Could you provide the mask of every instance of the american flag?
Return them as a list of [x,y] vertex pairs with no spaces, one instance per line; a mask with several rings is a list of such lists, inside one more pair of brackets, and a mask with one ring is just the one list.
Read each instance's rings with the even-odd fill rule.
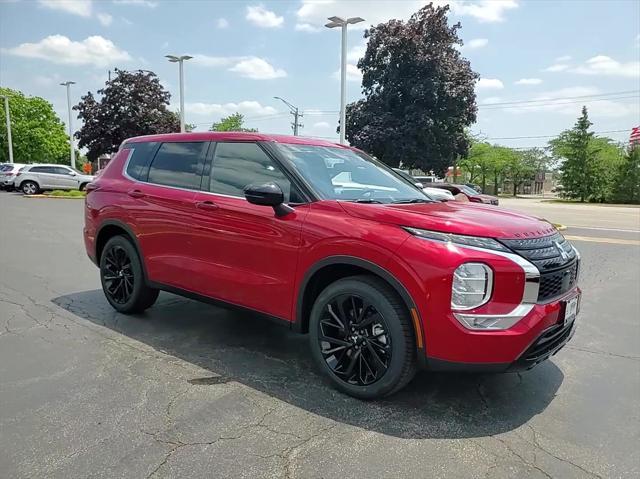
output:
[[636,144],[640,144],[640,126],[632,128],[632,129],[629,141],[630,146],[634,146]]

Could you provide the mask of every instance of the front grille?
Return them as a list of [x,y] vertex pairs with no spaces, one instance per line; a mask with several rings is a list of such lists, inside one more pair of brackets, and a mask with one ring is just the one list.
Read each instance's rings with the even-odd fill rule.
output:
[[500,240],[504,244],[536,266],[540,272],[540,285],[538,297],[538,302],[543,302],[559,296],[569,291],[576,285],[579,271],[579,263],[576,252],[569,242],[558,232],[548,236],[530,239],[518,239]]

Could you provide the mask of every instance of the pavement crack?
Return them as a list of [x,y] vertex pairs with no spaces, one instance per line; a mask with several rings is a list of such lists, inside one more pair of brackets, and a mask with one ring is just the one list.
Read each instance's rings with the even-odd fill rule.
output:
[[640,361],[640,357],[628,355],[613,353],[605,351],[596,350],[588,348],[580,347],[572,345],[567,345],[566,348],[569,349],[585,352],[598,355],[614,357],[632,360],[636,361]]

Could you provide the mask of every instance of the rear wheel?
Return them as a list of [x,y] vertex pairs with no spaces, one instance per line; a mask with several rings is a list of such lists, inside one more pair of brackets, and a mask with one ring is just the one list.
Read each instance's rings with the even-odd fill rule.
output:
[[79,187],[79,191],[84,191],[86,187],[87,183],[81,183]]
[[21,189],[24,194],[29,195],[33,195],[37,194],[40,190],[39,185],[36,183],[32,181],[26,181],[21,184]]
[[131,242],[125,236],[115,236],[107,241],[100,258],[100,274],[103,291],[109,303],[118,311],[125,314],[140,313],[154,304],[158,296],[159,290],[146,286],[142,266],[141,260]]
[[336,387],[347,394],[363,399],[374,399],[392,394],[405,386],[415,374],[415,338],[407,309],[396,293],[387,283],[374,276],[353,276],[336,281],[327,287],[317,298],[312,309],[310,319],[310,344],[313,356],[317,364],[327,375]]

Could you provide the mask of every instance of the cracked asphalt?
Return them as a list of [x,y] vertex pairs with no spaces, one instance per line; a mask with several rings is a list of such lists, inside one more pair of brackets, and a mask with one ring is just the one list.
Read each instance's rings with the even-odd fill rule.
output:
[[[29,200],[17,194],[0,193],[0,478],[211,478],[396,478],[400,477],[457,478],[632,478],[640,474],[640,245],[577,241],[583,260],[581,283],[584,293],[577,331],[571,343],[556,356],[528,373],[505,375],[456,375],[421,373],[403,392],[382,401],[362,402],[335,392],[315,370],[307,352],[307,338],[247,314],[232,312],[163,293],[156,305],[141,316],[128,317],[117,314],[108,305],[101,292],[97,270],[85,255],[81,235],[83,202],[75,200]],[[611,237],[606,231],[568,230],[567,235]],[[616,238],[638,239],[638,233],[616,233]]]

